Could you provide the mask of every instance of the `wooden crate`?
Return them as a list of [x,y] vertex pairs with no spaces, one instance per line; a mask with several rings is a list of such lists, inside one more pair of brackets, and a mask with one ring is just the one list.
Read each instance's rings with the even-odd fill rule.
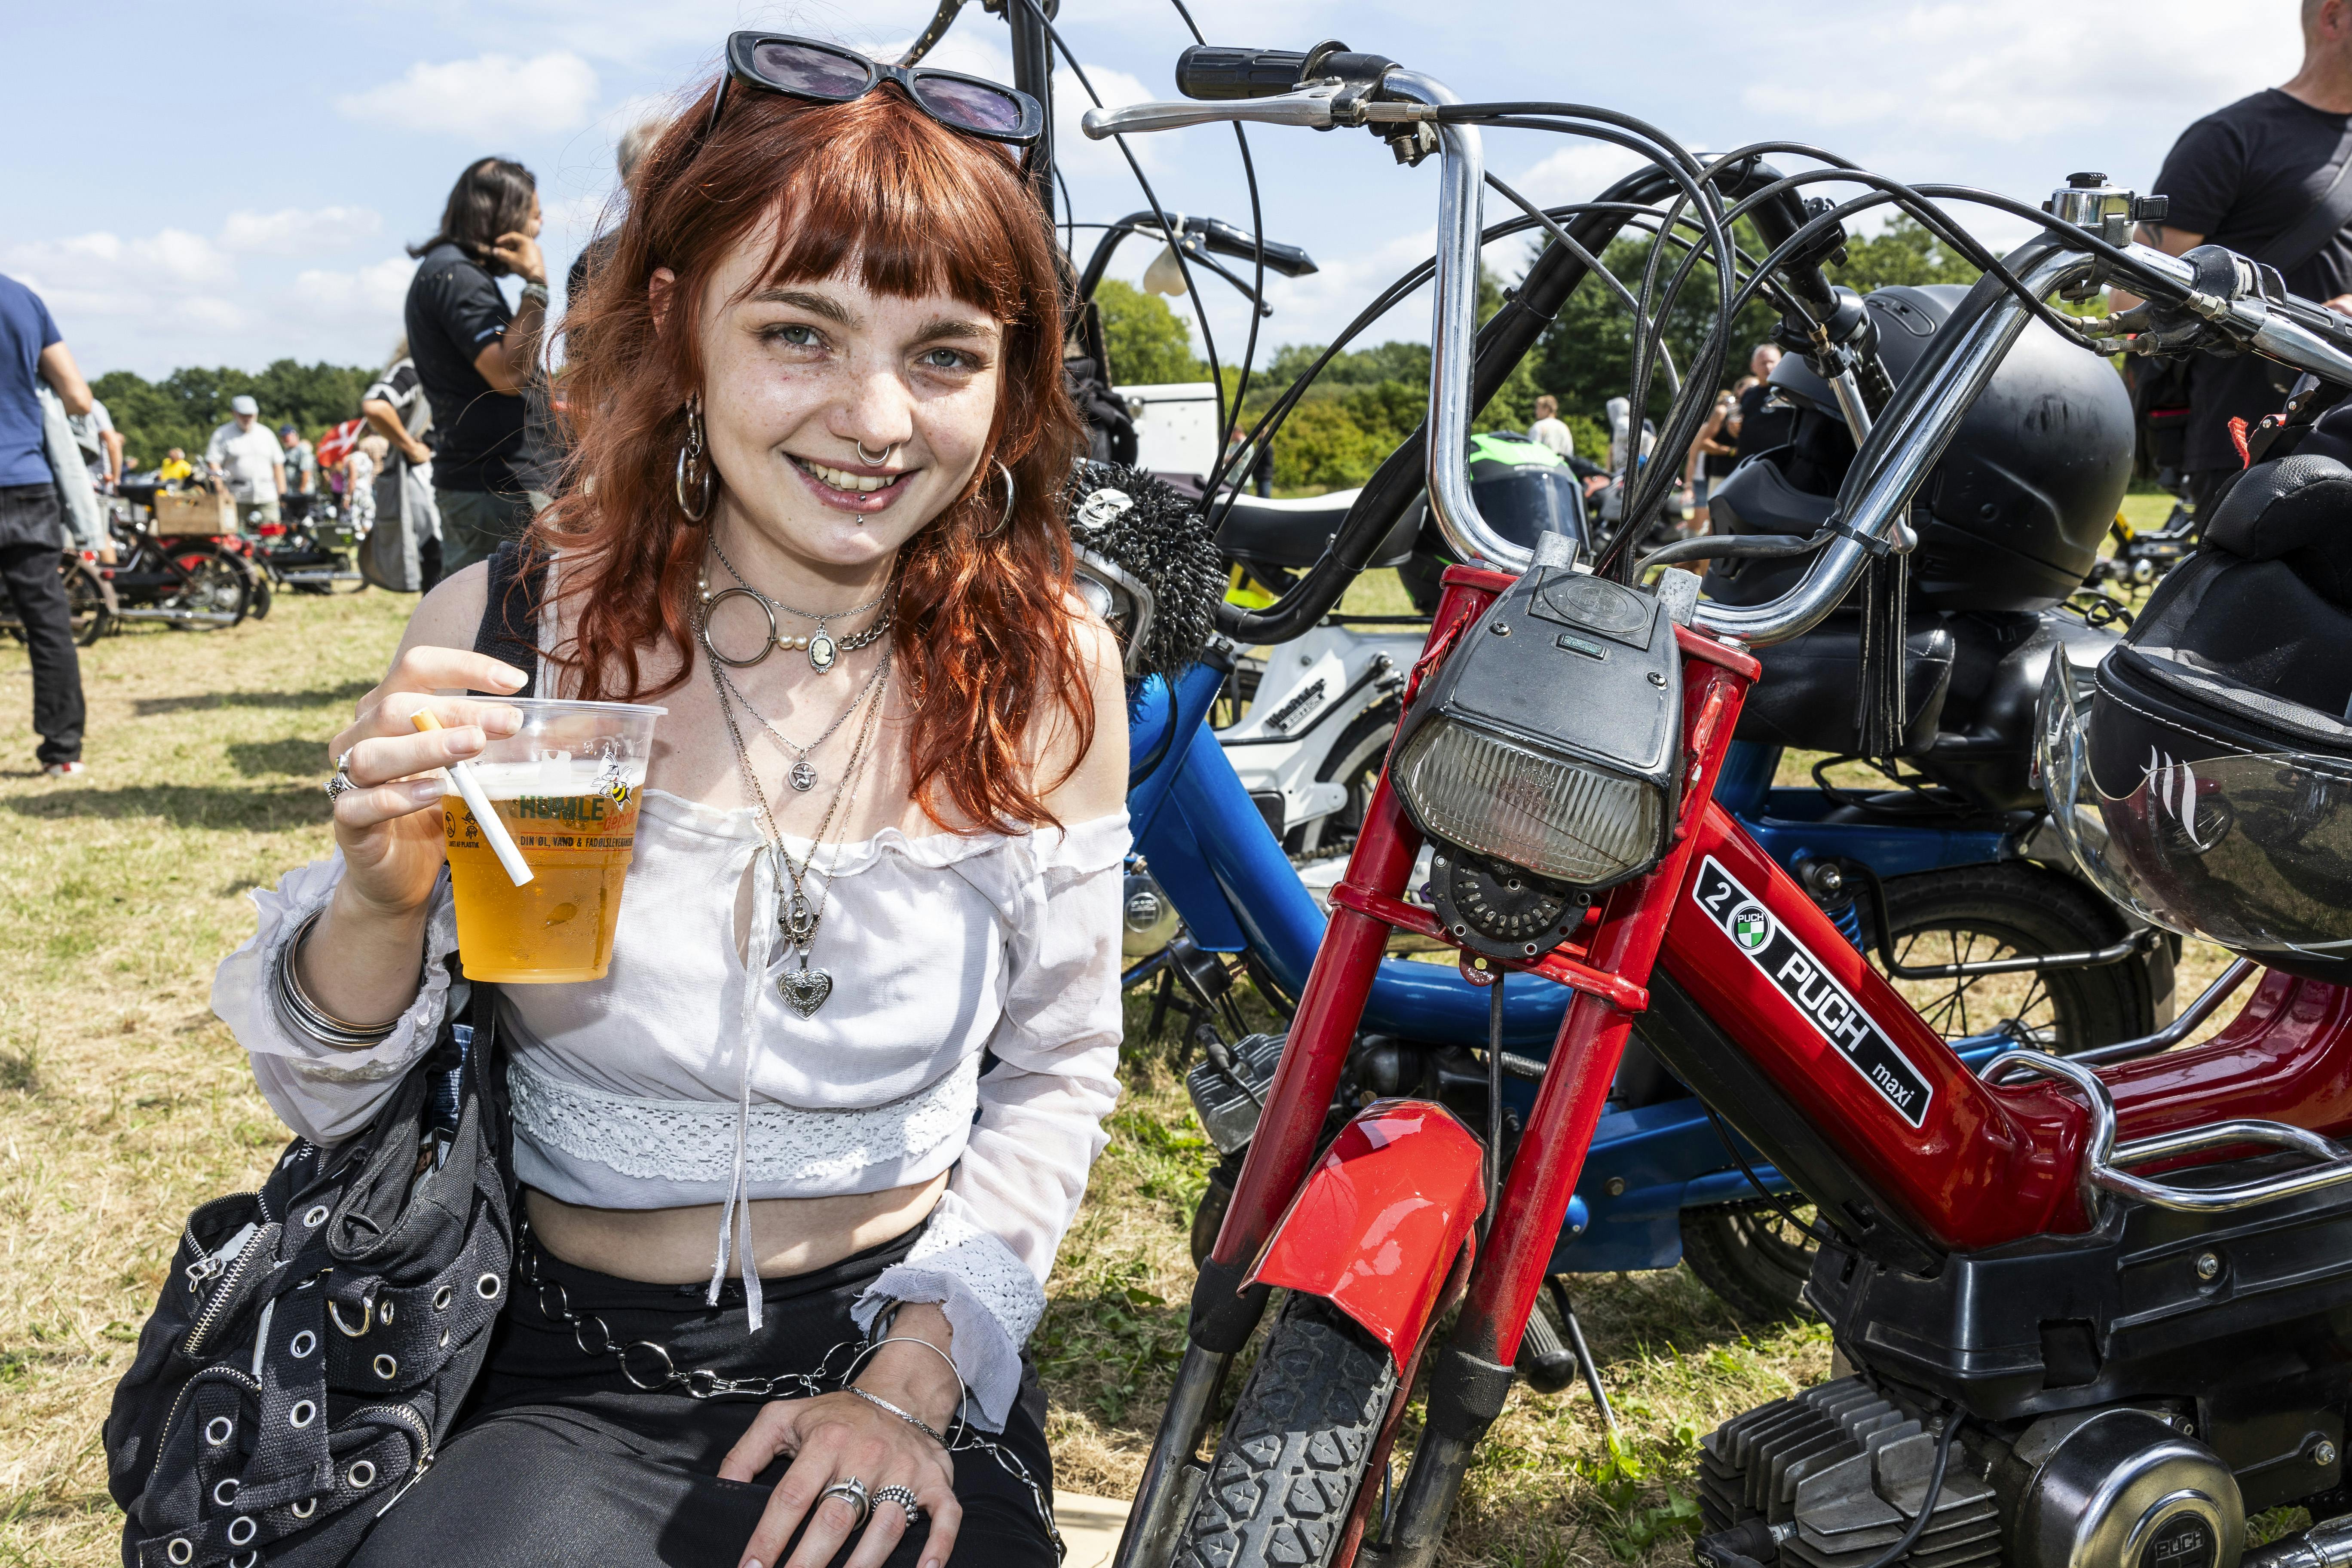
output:
[[164,534],[234,534],[237,530],[236,511],[234,500],[226,495],[217,495],[200,489],[175,491],[157,490],[153,504],[156,531]]

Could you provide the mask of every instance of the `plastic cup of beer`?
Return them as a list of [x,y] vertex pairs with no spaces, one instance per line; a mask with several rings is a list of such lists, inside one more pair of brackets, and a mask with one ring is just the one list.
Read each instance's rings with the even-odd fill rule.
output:
[[608,702],[506,699],[523,717],[513,735],[491,738],[470,769],[532,873],[531,881],[516,887],[453,781],[444,797],[445,829],[461,962],[467,978],[509,984],[539,984],[602,979],[608,970],[655,728],[666,708]]

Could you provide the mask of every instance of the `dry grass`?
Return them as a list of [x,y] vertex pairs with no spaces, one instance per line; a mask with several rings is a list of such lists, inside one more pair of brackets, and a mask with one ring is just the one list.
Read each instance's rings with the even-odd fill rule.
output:
[[97,1564],[114,1560],[117,1515],[106,1495],[97,1428],[190,1208],[206,1196],[254,1184],[288,1136],[253,1089],[241,1055],[206,1005],[212,966],[252,929],[245,890],[325,850],[324,742],[383,665],[406,611],[405,603],[373,594],[334,602],[283,598],[270,621],[204,636],[142,629],[83,652],[91,776],[54,784],[32,768],[28,672],[21,651],[0,652],[0,917],[17,936],[0,952],[0,1562]]

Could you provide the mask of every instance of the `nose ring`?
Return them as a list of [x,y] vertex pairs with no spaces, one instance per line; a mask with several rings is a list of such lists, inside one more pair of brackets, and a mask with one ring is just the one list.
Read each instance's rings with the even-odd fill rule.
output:
[[887,444],[878,455],[868,453],[860,440],[854,443],[858,460],[870,467],[880,467],[887,463],[897,448],[898,443]]

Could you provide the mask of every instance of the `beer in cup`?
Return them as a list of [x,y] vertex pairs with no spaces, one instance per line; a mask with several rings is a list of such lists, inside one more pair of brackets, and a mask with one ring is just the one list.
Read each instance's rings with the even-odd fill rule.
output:
[[622,703],[509,699],[523,719],[515,734],[490,739],[470,771],[533,874],[530,882],[516,887],[454,783],[444,796],[445,828],[461,961],[467,978],[512,984],[602,979],[608,970],[655,726],[667,709]]

